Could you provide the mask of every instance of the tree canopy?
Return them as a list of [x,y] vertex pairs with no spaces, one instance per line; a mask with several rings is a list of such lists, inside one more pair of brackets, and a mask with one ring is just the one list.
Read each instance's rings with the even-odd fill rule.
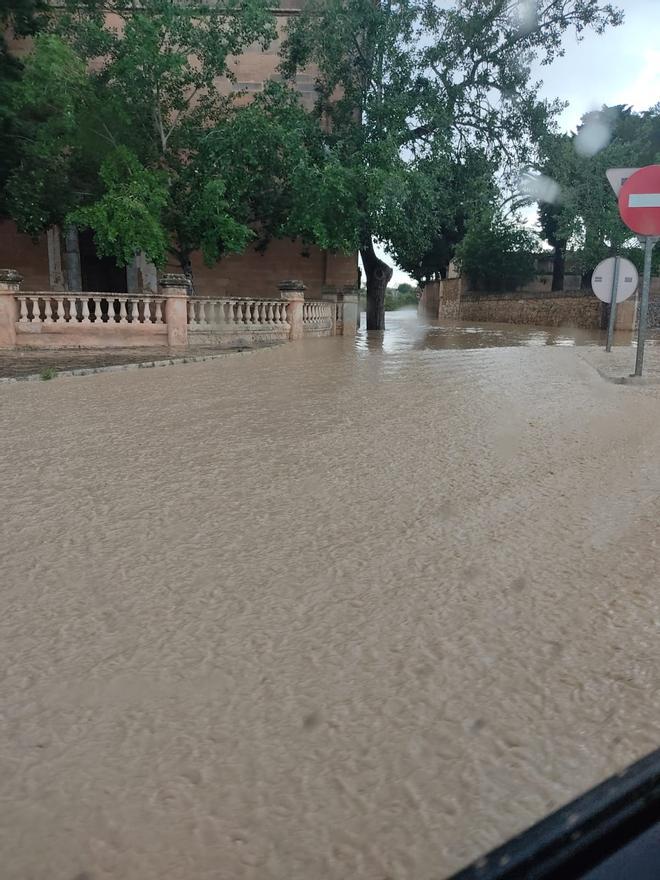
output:
[[199,249],[211,265],[225,252],[242,251],[254,234],[248,225],[243,188],[236,186],[233,156],[223,156],[214,146],[213,131],[222,124],[231,125],[242,109],[232,93],[232,59],[256,41],[266,46],[275,36],[273,15],[264,0],[231,0],[220,7],[200,9],[163,0],[145,0],[129,9],[120,1],[98,4],[69,4],[50,19],[49,32],[39,35],[11,98],[15,127],[20,144],[20,160],[10,175],[7,186],[10,210],[22,229],[34,234],[52,224],[74,222],[93,227],[99,254],[111,254],[122,264],[139,250],[159,266],[164,264],[169,250],[186,269],[192,252]]
[[[535,59],[546,64],[562,53],[562,37],[569,29],[580,35],[589,27],[599,32],[622,21],[622,13],[610,4],[589,0],[550,0],[541,4],[524,4],[533,13],[525,17],[517,0],[463,0],[450,6],[413,0],[374,3],[370,0],[311,0],[292,23],[284,49],[284,71],[290,75],[310,63],[318,69],[315,115],[325,126],[324,172],[317,179],[322,187],[327,179],[333,185],[320,200],[337,206],[337,219],[330,230],[330,242],[340,247],[350,240],[360,251],[367,276],[367,327],[378,330],[384,326],[382,302],[391,271],[375,254],[374,242],[382,242],[402,263],[419,268],[434,243],[451,246],[451,230],[461,221],[442,209],[437,186],[444,177],[451,186],[451,163],[460,165],[468,151],[481,153],[483,160],[507,170],[528,162],[556,107],[541,100],[531,66]],[[410,246],[411,239],[421,243],[416,254]],[[446,221],[450,235],[441,235]]]
[[628,107],[619,105],[586,114],[575,132],[570,135],[549,131],[540,141],[540,169],[547,178],[559,184],[553,199],[540,204],[539,216],[544,238],[555,250],[556,261],[563,261],[565,252],[570,249],[576,266],[584,276],[590,274],[600,260],[617,253],[625,252],[635,257],[635,242],[630,232],[620,219],[617,203],[606,177],[607,168],[640,167],[660,161],[660,103],[646,112],[635,113]]

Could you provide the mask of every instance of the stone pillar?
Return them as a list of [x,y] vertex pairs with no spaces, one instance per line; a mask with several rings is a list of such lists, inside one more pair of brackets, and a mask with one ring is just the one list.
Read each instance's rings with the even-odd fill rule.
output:
[[167,328],[168,347],[184,348],[188,346],[188,329],[187,308],[189,285],[188,278],[184,274],[166,273],[160,277],[161,294],[165,299],[165,316]]
[[18,318],[18,310],[15,296],[20,289],[20,284],[22,277],[18,272],[12,269],[0,269],[0,349],[16,348],[16,322]]
[[337,292],[329,289],[322,292],[321,297],[323,301],[331,303],[332,331],[333,336],[337,335],[337,320],[336,322],[338,296]]
[[65,233],[64,242],[64,257],[66,289],[70,291],[82,291],[82,280],[80,254],[78,230],[75,226],[68,226]]
[[351,286],[343,288],[343,336],[355,336],[357,332],[359,316],[359,299],[358,292]]
[[142,252],[138,252],[130,263],[126,266],[127,276],[127,287],[129,293],[145,293],[156,294],[158,291],[157,271],[155,265],[147,260]]
[[290,335],[289,337],[291,341],[303,338],[303,309],[305,285],[301,281],[295,280],[286,280],[277,285],[282,299],[287,301],[287,320],[290,325]]
[[61,246],[61,235],[59,227],[57,225],[50,227],[47,231],[47,241],[49,268],[49,279],[50,289],[54,291],[61,291],[65,290],[64,275],[62,269]]

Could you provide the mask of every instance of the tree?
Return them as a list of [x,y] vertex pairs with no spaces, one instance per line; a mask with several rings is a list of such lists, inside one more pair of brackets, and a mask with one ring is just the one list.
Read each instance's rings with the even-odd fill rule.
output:
[[501,212],[490,205],[482,213],[471,218],[464,238],[457,249],[457,258],[462,270],[470,279],[475,286],[488,292],[509,291],[517,289],[533,278],[535,273],[535,239],[532,233],[513,220],[504,218]]
[[[418,163],[417,171],[430,177],[431,202],[428,211],[422,212],[423,227],[418,229],[418,224],[399,225],[392,230],[392,250],[399,265],[419,282],[446,277],[457,246],[464,238],[470,218],[481,213],[484,206],[496,200],[498,192],[494,177],[495,169],[482,152],[468,147],[460,155],[454,151],[445,156],[433,156]],[[409,201],[402,207],[409,217],[415,217],[419,210],[418,202],[411,191]]]
[[222,93],[218,83],[235,81],[231,60],[256,41],[266,44],[275,37],[274,19],[265,0],[229,0],[220,7],[197,7],[160,0],[145,0],[128,8],[121,0],[111,0],[100,5],[72,3],[52,18],[50,35],[39,37],[13,98],[20,139],[20,163],[8,180],[10,206],[22,229],[35,233],[55,223],[75,222],[93,227],[98,251],[124,264],[140,249],[158,265],[164,265],[168,250],[189,273],[191,253],[199,248],[210,265],[224,253],[243,250],[254,234],[235,196],[232,158],[220,156],[210,134],[240,112],[233,94]]
[[660,105],[642,113],[634,113],[626,106],[604,107],[583,117],[577,131],[570,135],[550,131],[541,140],[541,163],[538,170],[560,185],[555,199],[539,204],[539,217],[544,239],[554,248],[553,290],[562,288],[566,249],[570,247],[576,254],[574,259],[585,280],[601,260],[610,255],[624,252],[632,236],[620,219],[617,202],[604,172],[610,167],[640,167],[660,161]]
[[10,34],[22,37],[35,34],[44,23],[45,2],[41,0],[0,0],[0,216],[6,214],[5,196],[7,180],[14,166],[16,159],[14,121],[10,106],[12,93],[21,75],[22,66],[19,60],[10,53],[6,38]]
[[[284,72],[290,76],[310,63],[316,66],[318,98],[314,112],[325,131],[325,166],[314,182],[330,189],[314,193],[313,204],[335,206],[339,212],[331,225],[323,227],[324,239],[336,246],[349,242],[360,251],[367,281],[367,328],[384,328],[384,294],[393,270],[375,255],[376,240],[391,248],[412,221],[418,229],[427,228],[433,216],[432,179],[419,164],[427,157],[447,155],[447,146],[479,146],[494,163],[514,165],[524,160],[553,109],[539,100],[529,64],[536,57],[549,64],[561,51],[562,36],[571,27],[580,36],[588,26],[599,32],[622,21],[622,14],[610,4],[591,0],[546,0],[532,17],[521,17],[518,0],[462,0],[447,8],[438,3],[419,3],[414,0],[311,0],[292,23],[285,46]],[[414,217],[402,208],[414,198],[417,208]]]

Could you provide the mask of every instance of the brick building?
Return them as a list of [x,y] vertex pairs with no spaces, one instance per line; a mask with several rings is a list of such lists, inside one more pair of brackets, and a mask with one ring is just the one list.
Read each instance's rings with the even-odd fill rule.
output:
[[[4,221],[0,223],[0,267],[16,268],[23,276],[22,289],[28,291],[98,290],[131,293],[156,290],[157,270],[139,256],[126,268],[117,267],[113,259],[97,257],[90,231],[71,231],[65,236],[60,228],[54,228],[36,241],[18,232],[13,222]],[[357,285],[357,256],[324,251],[295,241],[273,241],[263,254],[251,249],[240,255],[228,255],[212,268],[205,266],[199,254],[193,255],[192,264],[196,293],[203,295],[246,295],[263,298],[274,295],[282,278],[297,278],[305,283],[308,298],[318,298],[324,289]],[[238,85],[248,93],[260,92],[265,81],[276,76],[280,41],[290,16],[297,13],[298,0],[282,0],[276,14],[279,37],[264,51],[257,44],[234,61]],[[304,103],[311,103],[315,97],[313,75],[303,74],[297,78],[296,84]],[[14,41],[12,48],[19,55],[29,48],[24,41]],[[172,262],[164,271],[180,271],[179,266]]]

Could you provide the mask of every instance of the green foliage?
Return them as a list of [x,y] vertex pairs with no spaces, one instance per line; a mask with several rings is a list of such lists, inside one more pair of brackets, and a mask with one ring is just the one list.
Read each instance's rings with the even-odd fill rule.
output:
[[100,177],[103,184],[103,193],[97,202],[73,211],[65,219],[81,228],[93,228],[96,248],[100,256],[114,256],[118,265],[123,266],[129,263],[138,251],[142,251],[149,260],[162,267],[165,263],[168,242],[166,233],[161,222],[161,216],[168,197],[165,172],[145,169],[134,154],[124,147],[120,147],[106,158],[100,168]]
[[[464,238],[469,218],[483,210],[483,206],[496,198],[497,190],[494,180],[495,168],[480,150],[465,149],[463,155],[456,153],[444,157],[436,156],[417,162],[418,180],[424,183],[428,196],[427,209],[421,212],[421,223],[402,224],[396,228],[392,246],[400,266],[420,282],[433,278],[445,277],[457,245]],[[419,198],[412,197],[405,205],[405,212],[412,217],[419,217]]]
[[[232,160],[221,162],[209,145],[211,132],[237,113],[232,96],[219,93],[218,79],[235,80],[231,60],[256,41],[265,44],[275,36],[274,18],[265,0],[236,0],[203,9],[162,0],[144,0],[127,15],[122,0],[92,3],[68,2],[51,24],[54,32],[38,40],[13,98],[20,139],[20,160],[9,186],[11,209],[21,228],[35,234],[50,225],[73,219],[94,229],[98,249],[123,264],[140,248],[161,265],[168,250],[187,268],[192,251],[201,249],[207,262],[214,262],[224,253],[243,249],[252,237],[236,199],[230,197],[234,184]],[[108,13],[115,13],[124,22],[120,33]]]
[[469,277],[476,288],[487,292],[512,291],[522,286],[534,277],[536,242],[534,236],[526,229],[513,221],[503,218],[500,212],[490,209],[472,218],[468,225],[466,235],[457,249],[457,259],[463,272]]
[[68,211],[74,208],[79,189],[87,186],[88,176],[81,160],[81,150],[85,135],[84,114],[89,104],[89,83],[83,62],[55,35],[41,34],[35,38],[34,51],[27,57],[21,77],[13,82],[9,90],[8,101],[14,143],[19,145],[6,187],[7,208],[22,230],[35,235],[54,223],[61,222]]
[[56,368],[52,367],[47,367],[40,372],[40,376],[43,381],[49,381],[56,378],[58,372]]
[[[386,292],[384,305],[385,311],[392,311],[418,304],[418,299],[416,289],[407,284],[402,284],[395,290],[388,288]],[[400,288],[406,288],[403,292]]]
[[[660,104],[650,110],[635,114],[627,106],[603,107],[601,111],[586,114],[576,132],[571,135],[562,135],[551,132],[541,140],[542,162],[540,170],[561,185],[560,200],[554,204],[542,204],[539,209],[539,216],[545,240],[553,247],[569,248],[577,254],[572,263],[585,275],[590,274],[600,260],[622,251],[632,237],[620,218],[617,201],[606,178],[606,169],[614,167],[640,167],[660,161]],[[585,128],[599,124],[610,131],[609,143],[594,155],[581,155],[575,148]]]

